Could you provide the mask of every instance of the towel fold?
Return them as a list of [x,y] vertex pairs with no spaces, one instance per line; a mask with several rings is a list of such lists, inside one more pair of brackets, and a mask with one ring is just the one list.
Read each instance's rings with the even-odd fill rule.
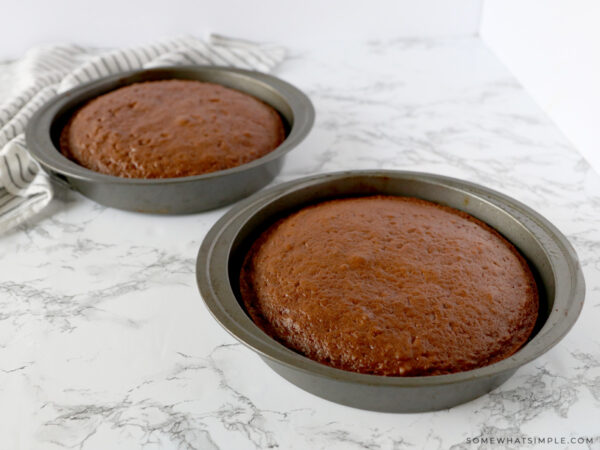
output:
[[269,44],[261,44],[212,34],[207,41],[188,36],[180,37],[134,48],[113,50],[102,50],[71,45],[44,46],[32,49],[21,59],[7,63],[0,63],[0,233],[12,228],[43,209],[52,200],[54,193],[51,178],[28,153],[24,137],[24,132],[27,122],[37,109],[54,96],[78,85],[113,74],[134,69],[173,65],[208,65],[227,66],[269,72],[285,58],[285,49]]

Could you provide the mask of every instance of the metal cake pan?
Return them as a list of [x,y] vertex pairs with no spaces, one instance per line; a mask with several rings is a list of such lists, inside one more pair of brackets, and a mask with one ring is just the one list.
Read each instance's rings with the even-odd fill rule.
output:
[[[91,82],[59,95],[40,108],[29,122],[26,131],[26,140],[30,153],[50,173],[65,178],[72,187],[91,199],[101,204],[121,209],[152,213],[179,214],[192,213],[216,208],[246,197],[269,183],[281,169],[284,155],[299,144],[309,132],[314,122],[314,108],[306,95],[292,85],[273,76],[257,72],[224,67],[204,66],[177,66],[139,70],[118,74]],[[58,149],[58,138],[63,127],[70,116],[76,109],[95,97],[132,83],[162,79],[189,79],[217,83],[251,95],[270,105],[280,113],[286,127],[286,139],[278,148],[257,160],[229,169],[201,175],[166,179],[130,179],[103,174],[89,170],[64,157]]]
[[[352,407],[387,412],[418,412],[445,409],[468,401],[487,393],[505,382],[518,368],[542,355],[559,342],[574,324],[582,308],[585,289],[583,276],[576,253],[563,234],[547,220],[525,205],[496,191],[468,182],[432,174],[398,171],[354,171],[313,176],[282,184],[259,193],[236,205],[215,224],[202,243],[197,260],[197,282],[204,302],[217,321],[238,340],[260,355],[269,366],[283,377],[303,389],[323,398]],[[478,369],[446,375],[407,377],[389,377],[348,372],[321,364],[291,350],[274,340],[254,324],[241,305],[237,288],[240,267],[248,247],[258,235],[277,219],[306,205],[327,199],[370,194],[383,194],[416,197],[446,205],[466,212],[491,225],[516,246],[528,261],[537,280],[540,297],[540,308],[538,322],[530,340],[511,357]]]

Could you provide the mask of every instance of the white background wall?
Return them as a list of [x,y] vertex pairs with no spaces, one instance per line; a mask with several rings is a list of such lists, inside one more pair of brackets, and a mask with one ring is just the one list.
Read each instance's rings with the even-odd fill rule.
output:
[[481,36],[494,52],[509,68],[542,108],[594,167],[600,173],[600,0],[485,0],[482,15]]
[[210,31],[257,40],[272,41],[290,45],[304,44],[313,45],[325,44],[328,40],[401,37],[406,36],[439,36],[478,33],[481,0],[421,0],[417,2],[410,0],[258,0],[213,0],[209,1],[187,0],[9,0],[2,3],[3,20],[0,29],[0,59],[18,56],[34,44],[55,42],[75,42],[100,46],[113,46],[143,43],[163,37],[186,33],[201,35]]

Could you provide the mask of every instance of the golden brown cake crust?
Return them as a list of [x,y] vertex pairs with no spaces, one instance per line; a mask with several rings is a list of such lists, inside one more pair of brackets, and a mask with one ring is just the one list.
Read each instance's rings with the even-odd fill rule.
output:
[[240,289],[243,302],[252,319],[267,333],[292,349],[322,363],[346,370],[364,373],[394,376],[434,375],[463,371],[487,365],[510,356],[526,342],[534,327],[538,312],[538,292],[530,268],[515,247],[489,226],[461,211],[414,198],[386,196],[372,196],[328,201],[301,209],[271,226],[253,244],[244,261],[240,276]]
[[97,97],[75,112],[61,133],[60,146],[62,153],[84,167],[101,173],[131,178],[168,178],[202,174],[234,167],[262,157],[276,148],[285,138],[283,123],[278,113],[270,106],[248,95],[220,85],[191,80],[163,80],[132,84]]

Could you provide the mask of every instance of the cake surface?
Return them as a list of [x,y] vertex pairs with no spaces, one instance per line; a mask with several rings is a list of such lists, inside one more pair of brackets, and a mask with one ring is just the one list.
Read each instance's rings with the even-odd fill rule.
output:
[[538,315],[538,291],[530,269],[515,247],[489,226],[461,211],[414,198],[387,196],[371,196],[333,200],[306,207],[278,221],[262,233],[247,253],[240,272],[240,293],[245,307],[253,321],[267,333],[288,347],[312,359],[337,368],[363,373],[393,376],[435,375],[464,371],[487,365],[512,355],[526,342],[533,330]]
[[282,143],[285,138],[283,123],[277,111],[254,97],[220,85],[192,80],[162,80],[132,84],[107,93],[92,100],[75,112],[61,132],[60,147],[62,153],[82,166],[101,173],[130,178],[168,178],[203,174],[237,166],[264,156]]

